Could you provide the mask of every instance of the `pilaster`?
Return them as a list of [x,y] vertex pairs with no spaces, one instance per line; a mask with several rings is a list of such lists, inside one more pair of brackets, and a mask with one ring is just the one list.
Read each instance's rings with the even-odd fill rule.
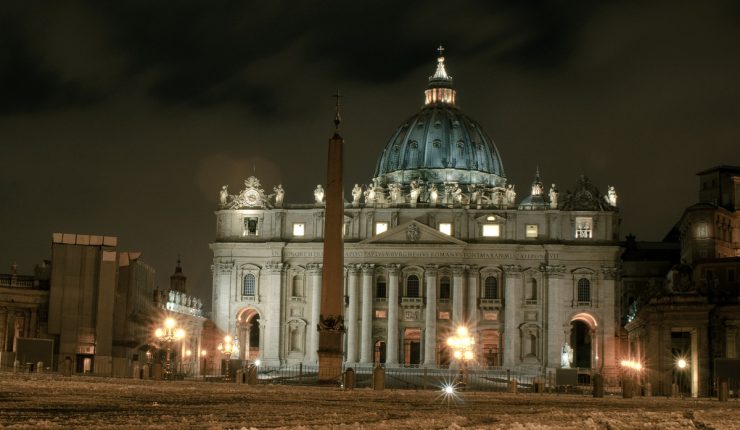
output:
[[564,281],[565,266],[559,265],[546,265],[542,264],[539,270],[543,272],[543,277],[544,283],[543,290],[546,300],[544,323],[545,337],[546,341],[545,346],[545,366],[552,368],[560,367],[561,349],[565,341],[565,336],[562,329],[564,323],[561,310],[564,297],[563,281]]
[[426,287],[426,306],[424,340],[424,366],[436,366],[437,333],[437,326],[436,322],[437,318],[437,271],[438,269],[436,265],[429,265],[425,267]]
[[318,329],[320,313],[322,278],[322,263],[309,263],[307,266],[311,281],[311,310],[309,326],[309,344],[308,359],[309,363],[318,364],[319,333]]
[[361,269],[360,264],[351,264],[346,266],[348,279],[348,292],[349,300],[347,312],[347,317],[345,321],[347,332],[347,348],[346,363],[353,364],[357,362],[358,326],[358,301],[359,297],[358,284],[358,274]]
[[386,350],[386,363],[392,365],[398,364],[399,350],[398,312],[399,284],[399,264],[390,264],[387,266],[388,278],[388,312],[387,329],[388,327]]
[[520,341],[517,328],[519,324],[516,317],[517,304],[520,303],[517,299],[522,290],[522,285],[521,266],[517,265],[504,265],[504,340],[503,355],[505,366],[514,366],[519,364],[518,354]]
[[364,364],[371,364],[373,360],[372,354],[373,350],[372,333],[372,323],[373,295],[372,290],[373,288],[374,264],[362,264],[362,292],[361,317],[360,362]]
[[280,356],[281,334],[280,326],[282,281],[285,265],[280,262],[269,262],[265,267],[269,275],[269,288],[266,294],[265,307],[266,307],[264,324],[265,328],[264,332],[265,336],[263,345],[263,362],[268,365],[280,365]]
[[465,300],[464,289],[466,270],[467,266],[463,265],[452,265],[453,279],[452,310],[452,320],[454,326],[466,324],[464,312],[465,306]]

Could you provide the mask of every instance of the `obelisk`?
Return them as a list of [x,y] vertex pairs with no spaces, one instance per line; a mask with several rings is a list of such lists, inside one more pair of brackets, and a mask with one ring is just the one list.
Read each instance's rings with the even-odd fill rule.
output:
[[326,201],[324,225],[323,268],[319,329],[319,344],[318,355],[319,367],[318,378],[320,383],[331,384],[340,380],[342,374],[344,322],[343,318],[344,300],[343,283],[344,285],[343,240],[342,230],[343,222],[343,140],[337,131],[341,120],[340,115],[339,89],[337,90],[336,99],[335,132],[329,141],[327,170]]

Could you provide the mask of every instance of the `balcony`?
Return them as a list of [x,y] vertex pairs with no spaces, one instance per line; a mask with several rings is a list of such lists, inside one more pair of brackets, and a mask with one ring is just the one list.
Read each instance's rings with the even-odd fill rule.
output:
[[538,304],[538,300],[536,299],[526,299],[525,301],[525,305],[536,305]]
[[592,302],[590,301],[577,301],[576,304],[577,307],[590,307],[592,306]]
[[478,305],[480,309],[488,310],[493,309],[497,309],[502,307],[502,300],[500,299],[484,298],[480,298],[478,301]]
[[400,303],[402,307],[413,308],[420,308],[424,306],[424,298],[422,297],[402,297],[401,299],[401,303]]

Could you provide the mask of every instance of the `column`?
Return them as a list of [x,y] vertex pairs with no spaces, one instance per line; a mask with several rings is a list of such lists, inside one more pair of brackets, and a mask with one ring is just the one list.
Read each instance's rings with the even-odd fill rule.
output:
[[319,333],[317,328],[319,323],[321,298],[322,272],[322,265],[319,263],[311,263],[307,266],[311,280],[311,310],[309,326],[309,350],[308,359],[311,364],[318,364]]
[[546,314],[543,319],[546,328],[545,339],[545,365],[549,368],[559,368],[561,363],[561,350],[564,343],[566,341],[563,329],[564,324],[561,311],[564,294],[563,281],[565,266],[554,266],[545,265],[540,268],[544,273],[543,277],[544,281],[543,292],[546,302],[545,308]]
[[386,347],[386,364],[398,364],[398,353],[399,341],[398,323],[399,271],[399,264],[389,264],[387,267],[389,277],[388,282],[388,314],[387,327],[388,329]]
[[602,270],[602,279],[597,291],[592,285],[592,294],[595,292],[600,301],[599,306],[601,308],[602,316],[601,326],[598,331],[602,334],[600,337],[603,343],[599,352],[599,365],[607,372],[612,369],[616,370],[617,364],[616,354],[617,346],[617,339],[614,334],[619,316],[616,312],[615,300],[619,290],[615,284],[617,273],[617,269],[604,267]]
[[430,265],[425,267],[426,285],[426,303],[425,326],[424,351],[424,366],[436,366],[437,334],[436,325],[437,315],[437,265]]
[[362,264],[362,290],[361,323],[360,363],[371,365],[373,361],[372,355],[373,351],[372,327],[373,321],[372,317],[373,303],[373,295],[372,291],[373,287],[374,264]]
[[521,267],[518,265],[504,265],[504,344],[503,348],[504,360],[504,366],[516,366],[519,362],[519,337],[517,331],[518,322],[516,316],[516,311],[519,303],[518,298],[522,289]]
[[462,265],[455,265],[451,266],[453,273],[453,283],[452,306],[452,322],[454,327],[466,323],[466,320],[464,314],[465,303],[464,298],[464,291],[465,273],[466,266]]
[[38,318],[37,309],[30,310],[29,337],[34,338],[38,337]]
[[5,343],[7,336],[7,326],[8,312],[7,308],[2,308],[0,311],[0,367],[3,363],[1,361],[3,357],[2,356],[6,349],[5,347]]
[[263,361],[266,365],[273,366],[280,365],[281,323],[280,319],[281,313],[281,299],[283,267],[283,263],[276,262],[265,265],[269,272],[269,286],[265,294],[266,298],[265,303],[265,324],[263,350]]
[[347,265],[348,279],[348,289],[349,303],[347,311],[346,325],[347,335],[347,348],[346,363],[351,364],[357,362],[357,339],[358,329],[357,325],[358,319],[357,315],[359,294],[358,287],[358,273],[360,269],[360,265],[355,264]]
[[477,339],[478,308],[477,309],[478,292],[479,270],[478,266],[469,266],[468,271],[468,279],[467,310],[466,312],[469,330],[472,336],[473,336]]

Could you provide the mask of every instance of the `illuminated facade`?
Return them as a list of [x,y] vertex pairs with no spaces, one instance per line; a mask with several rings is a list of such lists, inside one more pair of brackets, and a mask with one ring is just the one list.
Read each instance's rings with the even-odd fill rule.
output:
[[[445,341],[458,324],[466,324],[475,340],[477,365],[549,369],[561,367],[561,352],[569,343],[574,350],[572,367],[614,371],[618,328],[616,280],[619,259],[617,195],[613,188],[603,196],[586,177],[580,176],[571,192],[560,193],[554,184],[546,188],[537,171],[528,196],[517,199],[515,187],[507,182],[500,153],[490,137],[458,108],[453,84],[441,55],[425,94],[425,105],[395,131],[377,161],[374,177],[368,185],[354,184],[344,211],[346,364],[368,366],[378,362],[393,365],[447,366],[452,357]],[[237,195],[229,195],[222,187],[213,252],[213,319],[218,326],[241,339],[239,357],[271,364],[316,363],[321,276],[324,189],[318,185],[311,204],[283,204],[283,189],[278,184],[268,196],[257,178],[250,177]]]

